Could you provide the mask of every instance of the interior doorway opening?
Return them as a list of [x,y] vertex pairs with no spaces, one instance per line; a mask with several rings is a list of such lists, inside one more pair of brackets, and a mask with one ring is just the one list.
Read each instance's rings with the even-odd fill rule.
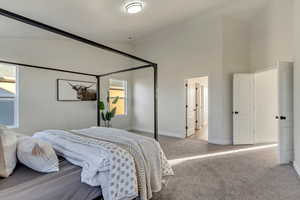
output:
[[208,76],[201,77],[193,78],[185,80],[186,96],[186,138],[196,139],[208,141],[208,112],[209,112],[208,105],[208,80]]

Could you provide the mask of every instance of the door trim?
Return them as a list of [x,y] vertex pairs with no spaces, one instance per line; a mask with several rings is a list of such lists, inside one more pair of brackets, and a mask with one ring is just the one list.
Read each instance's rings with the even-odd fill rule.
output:
[[208,86],[207,88],[208,92],[207,96],[208,106],[207,113],[208,111],[208,125],[207,129],[208,139],[208,143],[210,140],[209,141],[210,131],[210,105],[211,107],[210,100],[210,78],[209,74],[201,74],[201,75],[185,79],[184,81],[185,95],[185,128],[184,126],[185,134],[185,138],[189,137],[188,136],[188,131],[187,127],[188,121],[187,113],[188,115],[188,110],[187,106],[188,102],[188,91],[187,89],[188,85],[188,80],[193,79],[207,77],[208,81]]

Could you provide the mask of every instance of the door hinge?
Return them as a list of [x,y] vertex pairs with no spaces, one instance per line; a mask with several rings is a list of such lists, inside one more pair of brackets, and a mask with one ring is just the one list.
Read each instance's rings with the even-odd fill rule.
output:
[[188,87],[188,84],[185,84],[185,87]]
[[187,108],[188,108],[188,105],[184,106]]
[[187,129],[185,130],[188,130],[188,126],[184,127]]

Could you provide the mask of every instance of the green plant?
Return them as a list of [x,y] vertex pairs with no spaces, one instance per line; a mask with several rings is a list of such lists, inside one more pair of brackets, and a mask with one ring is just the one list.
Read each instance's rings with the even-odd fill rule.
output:
[[[99,108],[101,113],[101,117],[104,122],[106,128],[107,127],[111,127],[111,120],[115,117],[116,113],[117,107],[115,107],[110,110],[109,105],[108,107],[110,98],[108,96],[107,101],[107,106],[108,108],[106,109],[104,101],[99,101]],[[117,104],[118,100],[119,100],[119,96],[118,96],[114,98],[112,102],[113,105]]]

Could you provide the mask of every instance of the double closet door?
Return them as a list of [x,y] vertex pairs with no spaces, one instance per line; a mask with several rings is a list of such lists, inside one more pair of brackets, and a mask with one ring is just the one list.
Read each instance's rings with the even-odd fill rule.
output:
[[[234,74],[233,87],[233,141],[234,145],[238,145],[255,144],[255,108],[256,110],[255,101],[255,74],[251,73],[246,73],[242,74]],[[281,164],[285,164],[293,161],[293,90],[293,63],[287,62],[279,62],[277,67],[278,75],[277,83],[278,93],[278,113],[274,113],[275,118],[277,121],[276,125],[278,126],[279,158]]]

